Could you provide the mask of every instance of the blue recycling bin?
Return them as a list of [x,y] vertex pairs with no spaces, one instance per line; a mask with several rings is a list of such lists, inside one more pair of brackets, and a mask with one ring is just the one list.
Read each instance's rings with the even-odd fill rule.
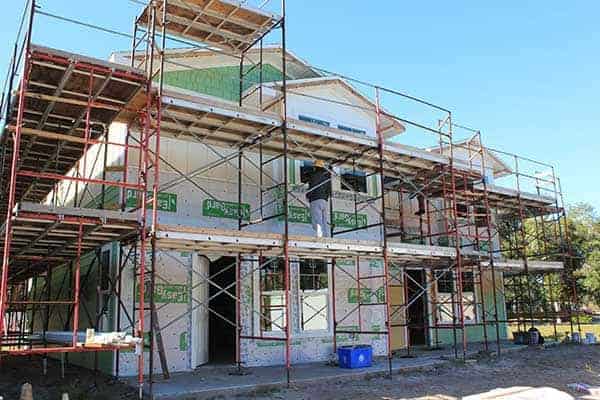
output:
[[338,363],[340,368],[352,369],[370,367],[372,366],[372,346],[368,345],[358,345],[354,346],[345,346],[339,347],[337,351],[338,357]]

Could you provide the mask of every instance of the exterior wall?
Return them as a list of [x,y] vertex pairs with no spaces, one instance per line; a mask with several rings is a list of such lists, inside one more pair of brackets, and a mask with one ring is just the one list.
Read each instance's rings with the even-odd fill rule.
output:
[[294,88],[289,91],[287,108],[289,117],[299,119],[302,115],[309,116],[328,122],[332,128],[336,128],[340,125],[358,130],[364,130],[366,136],[376,138],[376,119],[375,112],[368,112],[358,107],[365,108],[369,106],[363,101],[358,101],[357,97],[338,85],[329,84],[302,88]]
[[[68,180],[64,180],[57,183],[56,189],[49,193],[45,201],[46,205],[55,203],[58,206],[73,206],[77,198],[77,204],[81,204],[83,207],[96,208],[100,208],[102,185],[91,184],[87,185]],[[106,165],[111,167],[123,165],[123,160],[124,150],[122,146],[112,145],[105,146],[97,144],[89,147],[85,161],[81,159],[78,166],[74,167],[66,176],[75,176],[97,178],[102,178],[104,169],[104,159],[106,151]],[[112,143],[125,143],[126,132],[126,125],[118,123],[113,123],[108,130],[108,140]],[[121,181],[123,174],[119,172],[106,172],[106,180]],[[106,193],[114,193],[120,189],[106,186],[104,189]],[[132,164],[137,158],[135,152],[131,150]],[[129,178],[131,183],[135,182],[134,176]]]
[[[199,337],[208,320],[202,318],[207,309],[202,305],[208,295],[208,284],[203,273],[195,266],[193,253],[161,251],[157,253],[157,284],[155,296],[161,330],[170,372],[192,371],[197,365],[197,352],[207,351],[208,340]],[[335,278],[335,300],[337,320],[345,319],[338,327],[339,330],[358,330],[359,324],[363,330],[385,330],[385,305],[362,306],[361,316],[355,309],[358,303],[358,291],[355,282],[350,275],[356,276],[356,263],[354,259],[338,259],[334,278],[329,266],[329,284],[328,307],[329,328],[325,331],[302,331],[300,323],[300,302],[298,282],[298,261],[291,261],[291,354],[293,363],[311,362],[329,360],[333,355],[333,320],[331,282]],[[242,304],[241,315],[243,335],[260,335],[259,304],[259,275],[256,260],[242,262],[242,276],[249,276],[241,281]],[[247,366],[281,365],[285,362],[284,343],[280,341],[242,340],[241,355],[243,364]],[[131,331],[132,327],[126,315],[138,317],[133,310],[134,305],[139,306],[134,297],[136,279],[132,263],[127,263],[123,271],[122,286],[121,331]],[[365,335],[337,334],[337,346],[356,344],[371,344],[376,355],[385,356],[387,349],[387,335]],[[366,287],[361,287],[362,304],[382,302],[384,298],[383,283],[380,279],[362,281]],[[136,355],[130,351],[121,351],[119,376],[131,376],[137,374]],[[107,331],[116,330],[116,298],[112,296],[99,330]],[[92,312],[96,309],[95,290],[97,283],[93,270],[83,292],[85,306]],[[378,275],[382,274],[382,259],[360,259],[360,276]],[[116,374],[116,360],[112,352],[100,352],[98,356],[98,366],[102,372]],[[445,345],[453,345],[452,330],[432,330],[430,332],[430,342]],[[94,353],[69,354],[69,361],[88,368],[94,368]],[[490,276],[485,276],[484,283],[485,304],[489,314],[493,316],[493,302]],[[483,330],[481,326],[467,327],[468,342],[483,341]],[[502,279],[499,273],[497,277],[498,291],[499,319],[505,320],[504,300],[502,296]],[[56,310],[56,318],[51,319],[49,330],[64,330],[60,323],[66,316],[66,310]],[[53,274],[53,295],[56,296],[67,269],[61,269]],[[106,249],[111,251],[111,270],[114,275],[118,264],[118,247],[114,245]],[[394,328],[393,336],[399,337],[399,348],[403,348],[407,342],[405,328]],[[87,255],[82,262],[82,276],[86,276],[92,255]],[[495,326],[490,323],[487,330],[488,340],[495,340]],[[83,311],[80,317],[80,325],[82,329],[90,326]],[[500,339],[507,339],[507,325],[500,324]],[[155,353],[155,372],[160,373],[160,360]],[[394,323],[404,323],[404,318],[400,312],[394,319]],[[145,366],[148,373],[148,345],[146,341],[145,352]],[[36,330],[40,330],[43,319],[36,319]],[[150,315],[146,313],[146,329],[149,328]],[[392,273],[395,277],[398,271],[392,265]],[[124,249],[123,258],[127,255],[128,249]],[[392,286],[400,283],[392,279]],[[265,333],[277,336],[277,332]],[[457,329],[457,338],[462,333]],[[481,319],[481,310],[477,311]]]
[[[159,198],[159,224],[228,229],[238,229],[237,159],[206,172],[201,167],[238,151],[164,138],[161,143],[161,154],[184,173],[189,174],[196,184],[185,181],[176,185],[169,185],[182,177],[165,166],[161,167],[161,187],[165,187]],[[198,332],[206,322],[203,301],[207,295],[207,283],[194,262],[203,254],[162,251],[157,254],[157,290],[155,294],[163,339],[171,372],[192,370],[201,362],[200,347],[208,345]],[[298,90],[297,94],[290,93],[288,105],[289,115],[297,119],[302,115],[327,121],[332,126],[342,125],[364,131],[367,136],[375,136],[375,117],[366,112],[330,102],[326,105],[301,94],[327,98],[342,102],[356,101],[334,87],[313,87]],[[333,355],[333,328],[331,282],[334,278],[329,266],[328,329],[323,331],[302,331],[299,318],[300,303],[298,290],[299,268],[297,259],[291,263],[291,301],[292,363],[322,361]],[[166,73],[167,83],[233,100],[230,83],[233,67],[218,67],[216,63],[199,71],[172,70]],[[342,230],[379,222],[377,206],[360,209],[358,220],[354,219],[354,194],[342,188],[338,180],[334,178],[333,209],[336,214],[334,224]],[[305,196],[306,186],[300,182],[301,160],[290,160],[289,180],[294,189],[290,198],[290,235],[313,235]],[[349,274],[356,275],[356,260],[339,260],[335,275],[335,303],[338,321],[358,305],[358,291],[354,281],[339,269],[346,269]],[[242,340],[242,361],[249,366],[282,364],[284,360],[284,344],[280,341]],[[258,180],[258,155],[248,153],[244,165],[244,179],[241,209],[245,220],[260,218]],[[259,277],[256,271],[242,282],[242,327],[244,335],[260,335],[260,320],[254,311],[259,305]],[[385,330],[385,305],[362,306],[361,315],[354,311],[340,324],[339,329]],[[63,181],[56,192],[60,205],[71,205],[75,196],[88,196],[81,204],[96,205],[101,188],[91,186],[89,192]],[[123,272],[122,306],[121,315],[131,314],[135,303],[135,277],[133,266],[130,262]],[[337,344],[372,344],[376,355],[383,355],[386,351],[386,335],[363,335],[339,334]],[[362,302],[382,302],[385,296],[380,279],[362,281],[369,287],[360,289]],[[96,145],[90,151],[86,168],[97,177],[102,173],[103,149]],[[381,259],[361,259],[359,265],[361,276],[379,275],[383,272]],[[402,204],[405,215],[410,215],[406,228],[418,235],[419,220],[414,215],[417,199],[411,199]],[[120,352],[120,375],[136,374],[136,356],[130,352]],[[379,227],[347,233],[340,237],[351,239],[379,240],[381,236]],[[275,219],[246,229],[265,232],[283,232],[283,221]],[[107,160],[112,167],[123,166],[123,148],[109,145]],[[280,212],[280,196],[274,191],[263,200],[274,204],[263,210],[265,217]],[[121,195],[119,190],[107,189],[104,208],[119,208]],[[374,197],[381,191],[378,176],[368,178],[367,191],[361,198]],[[265,171],[274,178],[267,186],[282,181],[283,166],[276,162]],[[109,140],[124,143],[125,127],[116,123],[111,128]],[[111,353],[104,353],[103,370],[115,373],[115,361]],[[127,172],[130,182],[135,181],[137,157],[131,153]],[[127,206],[134,208],[138,201],[135,191],[126,192]],[[258,261],[244,261],[241,269],[248,273],[255,268]],[[111,316],[101,328],[105,330],[116,330],[115,320]],[[468,333],[471,340],[480,340],[481,334],[474,326]],[[74,355],[82,365],[90,365],[89,355]],[[440,342],[450,344],[452,339],[440,330]],[[130,330],[132,326],[124,318],[120,330]],[[108,175],[116,180],[121,178],[121,172],[112,172]],[[403,335],[402,328],[393,332],[400,339]],[[504,313],[504,299],[499,299],[500,310]],[[276,79],[278,72],[274,69],[269,79]],[[159,359],[155,356],[156,372],[160,367]],[[399,347],[407,342],[399,339]],[[115,304],[110,308],[114,316]],[[486,307],[493,303],[486,300]],[[391,202],[391,207],[400,206]],[[146,369],[148,353],[146,348]]]
[[[193,353],[199,350],[197,346],[208,346],[208,342],[194,339],[195,329],[203,330],[201,325],[193,326],[198,317],[195,313],[204,309],[201,305],[206,300],[208,284],[198,271],[192,272],[192,254],[175,252],[160,252],[158,256],[156,301],[158,309],[158,314],[170,372],[189,371],[196,367]],[[333,356],[333,326],[332,307],[333,297],[330,290],[328,297],[329,328],[325,331],[302,331],[299,319],[298,261],[291,261],[291,333],[292,363],[298,363],[328,360]],[[259,311],[259,273],[257,269],[258,260],[252,262],[247,255],[246,260],[242,263],[241,274],[248,277],[241,281],[242,304],[241,313],[242,335],[261,335]],[[244,366],[280,365],[285,362],[284,343],[280,341],[254,340],[244,339],[241,343],[241,355]],[[359,330],[359,313],[351,312],[358,304],[356,284],[347,274],[338,271],[335,278],[336,292],[335,298],[337,317],[348,315],[344,322],[337,328],[348,330]],[[371,344],[376,355],[386,355],[386,335],[362,335],[340,334],[336,337],[338,345]],[[375,330],[385,330],[385,309],[383,305],[362,306],[361,323],[362,329]],[[381,302],[383,294],[382,280],[361,287],[363,302]],[[137,372],[135,353],[121,352],[120,375],[133,375]],[[127,266],[123,286],[123,301],[130,313],[132,302],[133,285],[131,266]],[[381,275],[382,261],[377,259],[369,260],[365,259],[360,262],[361,274]],[[338,260],[338,268],[345,268],[351,275],[356,273],[355,260]],[[161,371],[158,356],[154,359],[156,371]],[[145,353],[146,373],[148,369],[148,348]],[[282,337],[276,332],[266,332],[276,337]],[[329,279],[333,279],[330,268]]]
[[[207,346],[207,341],[198,338],[198,330],[202,330],[201,301],[208,285],[192,271],[194,254],[164,251],[157,254],[157,297],[158,314],[170,372],[189,371],[197,367],[199,346]],[[193,180],[209,193],[204,192],[190,182],[184,182],[162,192],[159,201],[159,222],[164,225],[174,225],[237,229],[237,160],[203,173],[194,174]],[[299,321],[298,262],[291,262],[291,293],[292,363],[328,360],[333,354],[332,309],[333,296],[329,295],[329,329],[325,331],[311,332],[301,330]],[[231,152],[232,150],[163,138],[162,152],[177,168],[189,174]],[[284,344],[280,341],[242,340],[241,353],[243,363],[248,366],[275,365],[284,363]],[[306,187],[299,182],[299,161],[291,161],[290,182],[295,187],[290,202],[293,208],[290,233],[297,235],[313,235],[304,194]],[[242,283],[242,324],[244,335],[260,335],[260,324],[255,313],[258,303],[258,274],[254,273]],[[335,275],[337,320],[356,307],[358,292],[355,283],[348,275],[338,270]],[[259,212],[258,171],[245,160],[242,202],[252,218],[257,218]],[[132,329],[125,317],[126,311],[131,315],[134,302],[134,274],[132,265],[128,265],[123,272],[123,301],[121,330]],[[376,355],[385,355],[387,335],[362,335],[340,334],[337,338],[338,345],[355,344],[372,344]],[[356,225],[351,217],[354,210],[353,194],[340,188],[339,182],[334,182],[334,211],[345,214],[346,229]],[[385,306],[362,306],[361,321],[362,330],[385,330]],[[131,352],[120,352],[120,375],[132,375],[136,373],[136,356]],[[382,294],[382,282],[368,279],[371,291],[361,288],[363,302],[380,302]],[[418,207],[415,199],[403,202],[405,215],[411,215],[406,224],[406,228],[418,234],[418,217],[413,216]],[[381,274],[381,261],[362,259],[360,263],[361,276]],[[343,235],[347,238],[377,240],[381,237],[378,227]],[[250,228],[258,231],[282,232],[283,221],[274,220]],[[113,353],[100,353],[101,367],[105,372],[116,373]],[[359,321],[358,312],[353,312],[337,328],[347,330],[358,329]],[[366,224],[377,223],[379,217],[374,209],[368,207],[358,213],[366,217],[358,222]],[[121,195],[112,189],[105,199],[105,208],[118,208]],[[109,149],[109,158],[113,167],[123,164],[122,148]],[[178,174],[163,166],[161,177],[161,186],[180,178]],[[354,276],[356,267],[354,260],[338,260],[338,265]],[[72,360],[86,366],[93,366],[93,355],[74,355]],[[282,165],[276,163],[267,171],[277,181],[281,181]],[[116,125],[111,132],[111,141],[124,140],[124,129]],[[468,329],[469,341],[482,340],[481,328],[473,327]],[[405,328],[394,328],[394,336],[399,338],[399,348],[406,345]],[[439,330],[438,339],[443,344],[452,344],[451,331]],[[61,188],[66,205],[73,200],[73,189],[67,190],[68,185]],[[375,196],[379,190],[377,177],[368,184],[369,195]],[[93,206],[100,189],[96,187],[85,201]],[[136,197],[134,192],[128,191],[128,208],[136,205]],[[103,326],[104,330],[117,330],[113,319]],[[130,167],[128,173],[130,182],[137,175],[136,167]],[[255,267],[255,263],[245,262],[243,267],[247,271]],[[277,211],[275,206],[264,211],[268,216]],[[155,371],[160,371],[159,358],[155,355]],[[136,156],[131,154],[129,163],[136,166]],[[495,331],[489,327],[487,336],[492,338]],[[256,155],[246,154],[256,163],[258,159]],[[114,179],[120,179],[122,173],[114,172]],[[146,368],[148,368],[148,348],[146,347]],[[501,310],[504,313],[504,302],[500,300]],[[146,315],[146,324],[151,319]]]
[[[477,323],[483,323],[483,311],[481,307],[481,296],[483,293],[483,304],[486,310],[485,315],[488,322],[486,324],[487,337],[490,342],[496,340],[496,324],[491,322],[494,318],[495,310],[493,293],[492,276],[490,271],[483,271],[483,291],[481,291],[479,283],[475,282],[475,293],[477,305]],[[506,321],[506,313],[502,272],[496,272],[496,300],[498,307],[498,321]],[[430,333],[431,343],[437,343],[441,345],[454,345],[453,329],[437,329],[437,331],[431,328]],[[470,326],[466,323],[466,328],[467,338],[469,342],[483,342],[485,339],[483,325]],[[499,323],[499,335],[501,340],[508,340],[508,325],[504,322]],[[462,329],[456,330],[458,344],[462,339]],[[430,303],[430,309],[434,306]]]
[[[400,221],[402,218],[405,235],[404,241],[400,235],[389,238],[390,243],[397,242],[406,242],[420,244],[420,240],[421,228],[424,237],[423,244],[444,245],[444,241],[438,234],[445,231],[443,224],[443,215],[441,211],[443,208],[437,199],[430,200],[429,215],[429,233],[427,222],[428,216],[425,214],[419,216],[419,202],[417,198],[410,198],[408,193],[403,193],[401,200],[396,192],[389,192],[386,198],[386,216],[388,220],[388,233],[400,233]],[[431,242],[427,235],[431,233]]]
[[[192,266],[192,254],[180,252],[157,252],[155,298],[158,319],[167,358],[167,364],[170,372],[187,371],[191,370],[196,366],[192,364],[192,322],[195,318],[194,311],[199,310],[198,301],[201,291],[201,287],[192,284],[194,277]],[[137,279],[134,275],[133,263],[128,262],[123,272],[122,291],[122,300],[124,307],[121,308],[122,331],[131,330],[131,325],[125,315],[133,316],[137,322],[138,316],[138,310],[133,314],[133,306],[139,307],[136,287]],[[125,376],[135,375],[137,371],[137,357],[133,351],[120,352],[120,375]],[[149,343],[146,337],[144,349],[144,356],[145,373],[149,372]],[[159,373],[161,366],[157,349],[154,355],[154,371]],[[150,328],[150,313],[146,312],[145,317],[145,330]],[[146,262],[151,262],[149,256]]]
[[[176,168],[193,179],[195,183],[183,180],[180,174],[163,164],[160,177],[161,187],[165,188],[159,196],[159,219],[161,224],[228,229],[237,229],[238,176],[237,158],[207,171],[201,171],[205,166],[235,152],[234,150],[164,138],[161,141],[161,154]],[[291,220],[291,233],[298,235],[314,235],[310,221],[306,196],[307,185],[300,183],[300,161],[290,160],[289,181],[293,190],[289,197]],[[242,210],[245,219],[259,220],[261,216],[258,163],[258,154],[246,153],[243,163]],[[76,196],[84,206],[99,208],[102,188],[98,185],[90,185],[84,191],[84,186],[62,181],[57,192],[58,205],[71,206]],[[334,176],[332,185],[334,189],[333,197],[334,223],[341,229],[349,229],[357,225],[354,216],[354,195],[349,190],[342,190],[338,179]],[[281,213],[281,196],[275,189],[265,194],[262,212],[264,217]],[[270,165],[265,165],[263,174],[264,186],[272,186],[283,181],[282,173],[283,165],[277,160]],[[358,224],[363,225],[379,222],[378,206],[368,206],[358,211]],[[106,186],[104,209],[120,209],[121,189]],[[248,227],[248,231],[283,232],[283,220],[274,219],[264,223]],[[121,169],[123,165],[123,150],[116,146],[109,146],[109,159],[114,160],[110,165],[111,169]],[[347,238],[379,240],[379,228],[374,228],[341,236]],[[137,155],[132,150],[129,155],[128,182],[135,183],[137,174]],[[359,195],[359,199],[377,195],[379,188],[377,176],[368,180],[368,194]],[[111,140],[124,142],[124,132],[120,126],[115,126],[115,134],[111,129]],[[136,206],[136,196],[134,190],[127,190],[127,207]],[[122,180],[123,172],[108,172],[107,179]],[[48,203],[54,198],[50,193]],[[94,176],[102,175],[99,170]]]
[[[300,322],[298,282],[298,262],[294,260],[291,264],[290,318],[291,334],[291,363],[322,361],[333,358],[333,320],[332,307],[333,299],[330,283],[328,308],[329,328],[325,331],[302,331]],[[335,280],[335,296],[337,320],[346,319],[338,326],[338,330],[359,330],[359,313],[353,310],[357,305],[357,290],[355,282],[349,275],[338,270],[345,269],[349,274],[356,275],[356,265],[353,259],[337,261]],[[285,363],[285,346],[283,341],[242,340],[241,353],[244,365],[251,366],[279,365]],[[253,282],[244,284],[242,292],[242,323],[243,335],[260,335],[260,316],[256,313],[259,293],[258,286],[258,277],[255,273]],[[387,351],[387,335],[365,335],[337,334],[337,346],[357,344],[372,344],[375,355],[385,355]],[[385,305],[361,306],[360,323],[363,330],[385,330]],[[363,281],[366,287],[361,287],[363,302],[379,303],[383,294],[383,284],[381,280],[372,280],[373,282]],[[360,263],[361,275],[376,275],[382,273],[382,261],[377,259],[362,259]],[[257,262],[248,261],[243,264],[243,271],[247,272],[255,268]],[[282,336],[275,332],[269,332],[264,335]],[[331,283],[332,275],[331,266],[329,269],[329,278]]]
[[[115,321],[115,306],[116,298],[111,295],[98,295],[97,288],[101,286],[100,279],[99,263],[94,252],[82,255],[80,271],[82,284],[80,293],[79,332],[83,332],[87,329],[97,325],[97,331],[112,331]],[[33,320],[33,331],[37,333],[43,333],[47,310],[49,311],[48,331],[72,331],[73,312],[68,305],[52,305],[48,309],[44,306],[37,306],[35,313],[29,315]],[[57,268],[53,269],[50,287],[50,299],[55,300],[73,300],[73,276],[68,264]],[[112,374],[114,370],[114,356],[112,352],[84,353],[68,353],[68,362],[92,369],[97,365],[99,370],[108,374]],[[107,259],[109,276],[116,276],[118,261],[118,247],[115,243],[99,249],[101,260]],[[44,279],[39,278],[33,285],[33,292],[36,300],[45,299],[47,294]],[[102,311],[101,317],[96,322],[94,317]],[[53,353],[50,357],[61,357]]]
[[[157,299],[158,314],[170,372],[189,371],[195,368],[194,353],[202,350],[197,346],[208,346],[208,341],[195,339],[195,329],[202,330],[201,318],[197,313],[205,308],[202,304],[206,300],[208,284],[200,272],[192,269],[192,253],[160,252],[158,256]],[[329,360],[333,355],[333,315],[332,306],[334,299],[331,292],[331,280],[335,279],[335,300],[337,320],[345,320],[338,326],[338,330],[359,330],[359,321],[362,330],[385,330],[385,305],[362,306],[361,317],[355,309],[358,303],[358,292],[355,281],[349,275],[356,275],[356,264],[354,259],[339,259],[337,263],[335,278],[329,266],[329,282],[328,307],[329,329],[322,331],[302,331],[300,321],[300,306],[298,261],[291,261],[290,315],[291,333],[291,360],[294,364]],[[252,255],[244,255],[246,261],[242,262],[241,275],[247,277],[241,281],[241,315],[242,335],[283,337],[277,332],[261,333],[259,312],[260,306],[258,260],[251,261]],[[241,344],[241,357],[243,365],[250,367],[255,366],[280,365],[285,363],[285,344],[281,341],[242,339]],[[387,335],[365,335],[337,334],[337,345],[372,344],[375,355],[384,356],[387,350]],[[382,302],[385,297],[382,280],[364,280],[365,287],[361,287],[362,304]],[[382,273],[382,259],[360,259],[360,276],[378,275]],[[430,329],[430,344],[453,345],[452,330]],[[134,353],[121,353],[121,375],[132,375],[136,373]],[[484,301],[488,315],[493,315],[494,311],[491,282],[489,274],[484,279]],[[502,296],[502,277],[499,273],[496,278],[500,321],[505,319],[504,300]],[[484,340],[482,326],[467,327],[468,342],[479,342]],[[394,335],[398,335],[401,349],[406,345],[406,333],[404,328],[394,328]],[[488,340],[495,340],[495,325],[488,322],[487,331]],[[506,323],[500,325],[500,339],[508,339]],[[124,293],[133,293],[133,283],[123,281]],[[125,295],[123,301],[131,309],[132,298]],[[156,355],[154,370],[160,372],[160,363]],[[405,321],[400,312],[394,323]],[[481,322],[481,308],[477,315]],[[457,337],[461,338],[461,332],[457,329]],[[130,270],[125,276],[132,277]],[[435,296],[435,290],[428,295]],[[148,354],[146,348],[146,368]],[[431,313],[432,303],[428,305]]]

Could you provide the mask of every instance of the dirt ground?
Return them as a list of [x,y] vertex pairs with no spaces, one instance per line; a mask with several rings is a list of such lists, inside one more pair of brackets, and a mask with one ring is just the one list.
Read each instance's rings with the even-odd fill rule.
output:
[[[582,394],[568,389],[567,384],[577,382],[600,386],[600,346],[562,345],[546,349],[529,349],[505,354],[499,359],[481,356],[476,361],[465,363],[456,362],[424,371],[396,375],[391,379],[385,377],[345,382],[318,384],[268,392],[253,396],[239,396],[235,399],[273,400],[277,399],[302,400],[326,400],[330,399],[359,400],[450,400],[481,394],[497,388],[532,387],[555,388],[575,398],[581,398]],[[21,358],[4,362],[0,371],[0,395],[6,400],[18,399],[21,383],[31,382],[34,389],[34,400],[50,400],[59,399],[62,392],[69,392],[71,400],[97,400],[114,399],[127,400],[136,398],[136,391],[108,377],[96,376],[89,371],[73,367],[67,368],[65,379],[60,378],[60,366],[56,363],[49,363],[48,376],[42,376],[41,360]],[[543,400],[553,400],[547,396]],[[497,400],[503,397],[492,397]]]
[[[270,393],[255,399],[326,400],[330,399],[359,400],[449,400],[482,394],[497,388],[532,387],[547,387],[557,389],[576,398],[582,398],[582,394],[568,388],[567,384],[577,382],[600,386],[600,346],[561,345],[557,347],[542,349],[527,349],[506,354],[499,358],[479,357],[477,362],[460,363],[456,362],[423,372],[396,375],[392,378],[377,378],[369,380],[313,386]],[[494,400],[504,398],[493,396]],[[545,396],[544,400],[554,400]],[[595,397],[584,397],[590,399]]]
[[24,383],[31,383],[33,388],[33,400],[61,400],[61,393],[69,393],[69,400],[107,400],[111,399],[126,400],[137,398],[136,391],[110,377],[99,374],[95,374],[91,371],[75,367],[66,367],[64,380],[61,376],[61,368],[59,362],[48,360],[47,373],[44,377],[42,358],[17,357],[11,359],[3,360],[0,369],[0,395],[6,400],[18,400],[20,395],[21,387]]

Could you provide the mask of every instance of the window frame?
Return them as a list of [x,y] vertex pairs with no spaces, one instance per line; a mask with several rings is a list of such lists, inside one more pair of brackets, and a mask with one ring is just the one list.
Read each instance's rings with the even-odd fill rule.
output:
[[333,333],[332,309],[332,302],[333,300],[331,286],[332,276],[331,260],[329,259],[324,260],[327,277],[327,292],[326,296],[327,308],[327,329],[322,329],[306,330],[302,328],[303,308],[302,298],[303,292],[301,288],[301,262],[304,260],[311,260],[307,258],[304,259],[299,259],[295,260],[298,266],[296,275],[297,291],[296,296],[298,304],[297,321],[298,331],[295,333],[299,336],[308,337],[324,336],[323,335],[328,334],[328,335]]
[[[465,317],[465,324],[475,324],[479,323],[480,317],[479,313],[478,300],[478,296],[477,294],[479,285],[475,278],[475,273],[472,271],[462,271],[463,293],[463,313],[466,307],[471,307],[473,310],[473,320],[467,320]],[[465,291],[465,276],[470,276],[469,286],[471,290]],[[472,296],[472,302],[465,302],[465,295],[469,295]]]
[[[263,330],[263,318],[266,316],[263,312],[263,301],[262,296],[266,293],[271,293],[277,295],[282,295],[285,300],[285,283],[283,284],[284,288],[270,291],[262,291],[262,277],[263,269],[259,268],[256,272],[257,284],[255,294],[258,304],[259,311],[258,315],[253,312],[256,319],[255,326],[258,334],[267,337],[285,337],[285,329],[277,330]],[[286,305],[284,303],[283,310],[283,322],[282,327],[285,327],[285,321],[287,309]],[[281,259],[277,256],[277,263],[279,264]],[[290,318],[290,328],[293,326]],[[292,296],[288,296],[288,300],[290,300]],[[292,291],[291,286],[288,291]],[[282,275],[285,275],[282,269]],[[292,333],[292,329],[290,329],[290,334]]]
[[[480,287],[479,282],[476,281],[474,272],[470,271],[462,271],[463,287],[463,313],[466,307],[472,307],[474,319],[470,320],[465,319],[465,325],[477,324],[481,319],[478,300]],[[446,301],[442,302],[440,301],[442,296],[446,298],[451,302],[452,301],[452,297],[456,295],[455,290],[455,271],[448,271],[444,273],[444,278],[436,278],[436,302],[435,304],[437,317],[438,319],[437,324],[443,324],[452,323],[452,317],[449,321],[445,321],[440,318],[441,313],[440,310],[445,308],[446,310],[450,309],[450,304]],[[453,279],[449,282],[452,286],[451,292],[445,291],[440,291],[439,282],[441,280],[448,283],[448,274],[450,274]],[[471,275],[471,285],[472,291],[465,291],[464,288],[465,274]],[[456,303],[452,305],[453,313],[458,317],[460,314],[460,304]],[[466,302],[465,299],[465,295],[469,295],[472,296],[472,301]]]

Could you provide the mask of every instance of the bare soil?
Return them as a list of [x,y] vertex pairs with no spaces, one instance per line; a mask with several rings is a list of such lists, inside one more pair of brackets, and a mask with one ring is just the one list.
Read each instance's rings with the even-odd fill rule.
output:
[[[422,371],[395,375],[391,378],[383,377],[347,382],[332,382],[272,391],[251,396],[239,396],[235,399],[272,400],[276,399],[303,400],[324,400],[333,399],[356,400],[408,400],[459,399],[465,396],[480,394],[496,388],[525,387],[551,387],[570,394],[575,398],[581,398],[582,394],[568,389],[567,384],[577,382],[600,386],[600,346],[562,345],[545,349],[527,349],[504,354],[499,358],[482,355],[467,363],[454,361],[442,366]],[[34,400],[49,400],[60,399],[61,393],[68,392],[71,400],[106,400],[110,399],[131,400],[138,398],[135,389],[109,377],[76,367],[67,367],[64,380],[61,376],[60,364],[54,361],[48,361],[48,374],[43,376],[41,358],[21,358],[3,360],[0,372],[0,395],[6,400],[18,399],[21,385],[26,382],[33,384]]]
[[137,392],[132,388],[108,376],[75,366],[66,366],[65,375],[62,379],[60,362],[48,359],[47,375],[43,375],[43,363],[41,357],[14,357],[16,358],[3,359],[0,368],[0,395],[6,400],[18,400],[21,392],[21,386],[25,383],[30,383],[33,388],[33,400],[60,400],[62,393],[69,393],[69,400],[107,400],[111,399],[128,400],[137,398]]
[[[582,394],[568,388],[566,384],[578,382],[600,387],[600,346],[561,345],[544,349],[527,349],[506,354],[499,358],[482,356],[471,362],[454,362],[422,372],[417,372],[395,375],[391,378],[384,377],[367,380],[319,385],[285,390],[256,397],[257,399],[324,400],[332,399],[357,400],[449,400],[484,393],[497,388],[526,387],[550,387],[569,394],[575,398],[584,398]],[[584,399],[594,398],[589,396]]]

